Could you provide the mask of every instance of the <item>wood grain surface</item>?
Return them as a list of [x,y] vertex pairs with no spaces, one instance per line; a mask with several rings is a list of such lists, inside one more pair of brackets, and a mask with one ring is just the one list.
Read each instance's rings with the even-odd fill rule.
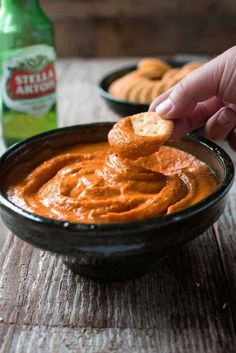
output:
[[54,24],[57,51],[60,56],[86,56],[103,57],[147,55],[158,55],[162,54],[171,55],[181,52],[187,53],[216,54],[235,44],[236,23],[235,18],[236,9],[235,0],[200,0],[196,1],[182,0],[135,0],[66,0],[41,0],[42,6]]
[[[162,259],[156,271],[133,281],[107,283],[88,280],[74,274],[64,266],[59,258],[34,248],[10,234],[1,222],[0,229],[0,353],[114,353],[136,352],[141,353],[231,353],[236,352],[236,223],[235,218],[236,188],[234,184],[226,211],[219,221],[199,238],[184,246],[176,253]],[[99,79],[108,71],[131,63],[135,60],[81,60],[76,59],[60,61],[58,65],[58,97],[60,120],[61,126],[96,121],[114,121],[117,117],[105,105],[98,95],[96,85]]]

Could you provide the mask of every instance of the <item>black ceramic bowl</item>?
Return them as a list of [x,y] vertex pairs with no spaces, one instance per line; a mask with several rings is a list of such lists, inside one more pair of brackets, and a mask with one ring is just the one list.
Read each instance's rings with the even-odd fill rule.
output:
[[[148,104],[142,104],[134,103],[124,100],[115,97],[108,93],[108,89],[112,82],[121,77],[132,71],[136,70],[137,66],[133,64],[133,66],[126,67],[119,70],[114,71],[108,74],[100,81],[99,86],[99,92],[100,96],[104,99],[108,106],[115,112],[122,116],[130,115],[142,112],[148,110],[149,106]],[[187,61],[167,60],[168,63],[173,67],[181,67],[187,63]]]
[[54,149],[78,143],[102,141],[106,140],[107,134],[113,123],[98,123],[62,128],[38,135],[13,146],[0,157],[0,205],[2,219],[9,229],[20,238],[39,248],[58,254],[63,257],[64,262],[74,271],[91,278],[111,280],[123,279],[135,277],[153,269],[157,266],[159,258],[173,251],[180,245],[199,235],[213,224],[223,212],[227,199],[227,195],[233,182],[234,168],[231,160],[223,150],[213,143],[202,138],[198,140],[195,136],[190,136],[178,142],[170,144],[191,153],[209,165],[215,173],[219,183],[217,190],[204,200],[193,206],[174,214],[139,221],[115,224],[86,224],[58,221],[42,217],[22,209],[10,202],[4,194],[4,187],[7,174],[16,164],[31,160],[34,167],[34,156],[43,155],[43,151],[49,148]]

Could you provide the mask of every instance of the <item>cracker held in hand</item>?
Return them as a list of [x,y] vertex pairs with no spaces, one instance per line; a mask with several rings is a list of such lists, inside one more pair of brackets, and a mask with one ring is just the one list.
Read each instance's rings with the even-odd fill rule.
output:
[[135,115],[126,117],[117,122],[110,131],[108,135],[108,141],[114,152],[123,157],[133,159],[150,155],[154,153],[169,139],[172,134],[174,126],[173,121],[162,119],[156,112],[145,112]]

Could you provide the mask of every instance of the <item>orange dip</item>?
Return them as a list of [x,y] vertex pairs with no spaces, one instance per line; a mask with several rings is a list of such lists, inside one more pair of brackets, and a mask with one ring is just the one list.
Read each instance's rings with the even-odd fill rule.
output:
[[159,151],[150,156],[132,160],[120,157],[111,151],[108,142],[78,145],[59,151],[53,158],[45,156],[45,162],[41,163],[34,161],[37,165],[32,171],[32,164],[14,167],[8,178],[7,196],[15,204],[39,215],[59,220],[86,223],[100,223],[123,222],[143,219],[173,213],[196,203],[206,197],[216,189],[217,185],[216,179],[208,166],[190,154],[177,149],[165,146],[160,147]]

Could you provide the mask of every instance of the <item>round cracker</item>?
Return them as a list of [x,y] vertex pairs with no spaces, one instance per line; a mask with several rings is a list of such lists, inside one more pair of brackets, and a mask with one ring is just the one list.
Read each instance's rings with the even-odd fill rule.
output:
[[177,83],[182,79],[190,72],[201,66],[201,64],[196,62],[191,62],[180,68],[172,68],[167,64],[161,60],[150,58],[141,60],[138,64],[138,69],[129,73],[113,82],[109,87],[108,92],[115,97],[137,103],[149,104],[153,99],[164,92]]
[[186,64],[182,67],[182,69],[186,69],[190,71],[192,71],[202,66],[202,64],[198,62],[190,62]]
[[137,71],[134,71],[114,81],[110,86],[108,90],[109,93],[115,97],[126,100],[128,95],[126,91],[128,91],[129,88],[134,86],[136,82],[138,82],[141,78],[140,74],[137,73]]
[[168,71],[171,67],[163,61],[158,59],[150,58],[149,58],[141,60],[138,64],[138,70],[141,74],[150,79],[160,79],[166,71]]
[[155,67],[149,66],[151,67],[146,67],[142,69],[139,70],[140,74],[147,78],[151,80],[156,80],[161,79],[164,73],[165,72],[161,69]]
[[180,70],[179,68],[173,68],[169,70],[163,75],[162,80],[163,81],[167,80],[176,75]]
[[140,103],[140,93],[143,89],[146,83],[146,81],[144,80],[142,80],[135,85],[133,87],[129,92],[128,99],[130,102],[139,103]]
[[[149,84],[149,85],[145,91],[143,92],[142,97],[140,96],[140,99],[141,103],[148,104],[150,104],[152,100],[152,94],[154,85],[155,87],[156,82],[151,81]],[[142,99],[142,101],[141,100]]]
[[157,82],[156,82],[152,90],[151,95],[151,101],[155,99],[158,96],[164,92],[164,88],[165,88],[163,81],[162,80]]
[[141,60],[140,60],[138,64],[138,70],[140,71],[144,70],[148,68],[152,68],[163,72],[163,73],[170,69],[172,67],[163,61],[159,59],[153,58],[146,58]]
[[191,62],[182,67],[176,74],[170,77],[164,81],[165,83],[165,90],[167,90],[176,84],[183,79],[191,72],[201,66],[201,64],[197,63]]
[[153,154],[155,152],[169,139],[172,134],[174,125],[172,121],[160,118],[158,114],[154,112],[145,112],[135,115],[126,117],[117,122],[110,131],[108,135],[108,141],[114,152],[123,157],[131,159],[135,159]]
[[148,81],[146,81],[142,83],[142,87],[138,94],[138,101],[140,104],[144,104],[148,103],[147,101],[147,97],[148,93],[152,87],[153,83]]
[[173,121],[170,120],[162,119],[157,113],[153,112],[144,112],[146,113],[141,113],[131,116],[130,118],[135,135],[157,137],[162,145],[171,135],[173,131]]
[[140,76],[133,78],[128,78],[130,79],[126,80],[126,84],[122,86],[122,90],[121,95],[122,99],[129,101],[130,101],[130,94],[133,89],[141,82],[142,82],[142,78]]

